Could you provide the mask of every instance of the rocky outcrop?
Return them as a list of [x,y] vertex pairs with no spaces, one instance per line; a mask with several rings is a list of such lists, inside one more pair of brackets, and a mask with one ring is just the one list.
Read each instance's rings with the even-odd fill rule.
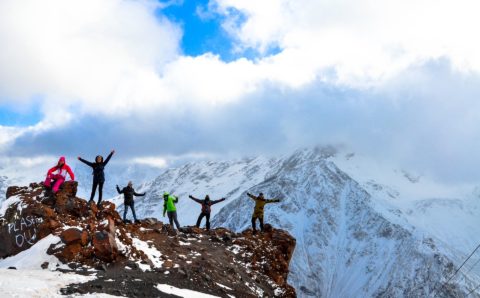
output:
[[[207,231],[193,227],[186,227],[179,233],[154,218],[146,219],[137,224],[124,224],[112,203],[104,201],[99,209],[95,204],[89,206],[85,200],[76,197],[77,182],[66,182],[57,195],[52,195],[45,191],[43,185],[34,183],[27,187],[9,187],[7,197],[0,210],[0,257],[4,258],[28,249],[41,239],[51,234],[59,236],[62,242],[51,245],[47,253],[55,256],[77,273],[89,273],[92,268],[98,270],[98,278],[86,284],[72,285],[61,291],[67,294],[100,292],[126,296],[163,296],[158,284],[166,284],[223,297],[231,295],[239,297],[296,297],[295,290],[287,282],[290,262],[295,248],[295,240],[286,232],[267,225],[265,233],[253,236],[251,231],[235,233],[223,228]],[[135,282],[124,284],[126,280],[142,280],[142,284],[136,286]],[[48,268],[48,264],[44,264],[43,268]]]

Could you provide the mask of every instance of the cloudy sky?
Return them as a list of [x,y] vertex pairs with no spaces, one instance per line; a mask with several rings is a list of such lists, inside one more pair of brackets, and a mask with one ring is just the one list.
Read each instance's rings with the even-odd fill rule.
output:
[[474,181],[480,178],[480,72],[479,5],[477,1],[457,0],[337,0],[203,0],[199,1],[101,0],[0,0],[0,155],[10,159],[28,159],[61,155],[90,157],[116,148],[119,160],[149,161],[160,165],[189,157],[246,155],[287,152],[300,147],[330,144],[338,145],[382,159],[392,160],[443,181]]

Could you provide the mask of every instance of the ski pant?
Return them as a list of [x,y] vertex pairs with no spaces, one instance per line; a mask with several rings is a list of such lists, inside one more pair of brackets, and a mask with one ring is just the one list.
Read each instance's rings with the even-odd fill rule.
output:
[[169,222],[173,229],[175,228],[173,224],[175,223],[175,224],[178,230],[179,228],[180,230],[180,226],[177,217],[177,212],[175,211],[167,211],[167,215],[168,215]]
[[258,219],[260,223],[260,228],[263,233],[264,229],[264,223],[263,216],[261,217],[252,217],[252,227],[253,231],[254,231],[258,230],[256,228],[256,220]]
[[91,192],[90,201],[93,201],[94,199],[97,188],[98,186],[99,193],[99,197],[97,205],[101,205],[100,204],[102,200],[103,192],[104,180],[94,178],[93,181],[92,188]]
[[61,185],[65,182],[65,178],[63,176],[59,175],[48,175],[44,183],[45,186],[47,187],[51,187],[53,181],[53,185],[52,190],[54,194],[58,192]]
[[131,203],[127,204],[124,204],[124,212],[123,219],[125,222],[126,218],[126,217],[128,209],[129,207],[131,210],[135,221],[137,221],[136,213],[135,211],[134,202]]
[[205,218],[206,216],[206,229],[209,230],[210,230],[210,213],[207,213],[203,212],[199,215],[196,225],[197,228],[200,227],[201,222],[204,216]]

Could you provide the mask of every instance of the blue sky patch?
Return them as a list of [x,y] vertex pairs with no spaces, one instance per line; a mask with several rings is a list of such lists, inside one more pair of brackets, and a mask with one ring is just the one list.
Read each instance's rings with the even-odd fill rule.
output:
[[39,104],[35,104],[28,107],[22,104],[21,107],[16,106],[9,104],[11,105],[0,105],[0,125],[5,126],[25,127],[26,126],[34,125],[41,121],[44,115],[40,112]]

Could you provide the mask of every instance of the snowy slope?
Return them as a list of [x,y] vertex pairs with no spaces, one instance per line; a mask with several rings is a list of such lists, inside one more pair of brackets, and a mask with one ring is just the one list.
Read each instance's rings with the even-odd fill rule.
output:
[[[161,195],[164,191],[170,191],[180,196],[178,207],[181,225],[193,225],[200,210],[198,204],[188,199],[188,193],[200,197],[209,194],[215,199],[226,196],[228,201],[213,207],[214,226],[225,226],[232,229],[241,230],[249,227],[253,203],[245,194],[247,190],[253,193],[264,192],[267,196],[284,199],[281,204],[266,205],[266,221],[290,231],[297,238],[297,247],[291,268],[290,281],[295,286],[300,297],[341,297],[374,296],[408,296],[415,297],[434,294],[440,280],[445,280],[474,241],[469,233],[457,233],[465,227],[466,221],[474,219],[479,213],[473,209],[469,220],[460,206],[457,217],[464,218],[456,224],[441,223],[449,229],[438,228],[435,217],[438,211],[435,206],[445,204],[435,198],[432,204],[427,204],[430,194],[451,196],[459,191],[430,187],[438,192],[418,191],[410,185],[418,183],[418,177],[395,170],[390,176],[379,173],[380,181],[375,180],[379,172],[370,169],[372,176],[363,168],[361,162],[341,157],[326,149],[299,150],[290,156],[275,158],[261,157],[229,161],[191,163],[179,168],[168,169],[152,182],[145,185],[142,189],[148,191],[148,197],[137,201],[137,212],[143,217],[161,217],[162,202]],[[458,288],[451,288],[449,294],[460,296],[479,282],[478,277],[473,270],[466,275],[459,274]],[[462,249],[447,245],[455,235],[462,244]],[[389,179],[395,182],[392,187],[388,185]]]
[[[434,181],[428,177],[417,174],[412,174],[393,165],[382,163],[365,157],[352,154],[338,154],[330,159],[371,194],[374,208],[381,213],[391,221],[410,225],[415,227],[415,232],[425,237],[430,236],[436,240],[436,244],[441,247],[443,253],[453,260],[457,267],[480,243],[480,227],[478,219],[480,215],[480,190],[474,185],[447,185]],[[472,267],[480,258],[480,252],[477,252],[467,264],[465,271],[473,272],[480,276],[480,266]]]

